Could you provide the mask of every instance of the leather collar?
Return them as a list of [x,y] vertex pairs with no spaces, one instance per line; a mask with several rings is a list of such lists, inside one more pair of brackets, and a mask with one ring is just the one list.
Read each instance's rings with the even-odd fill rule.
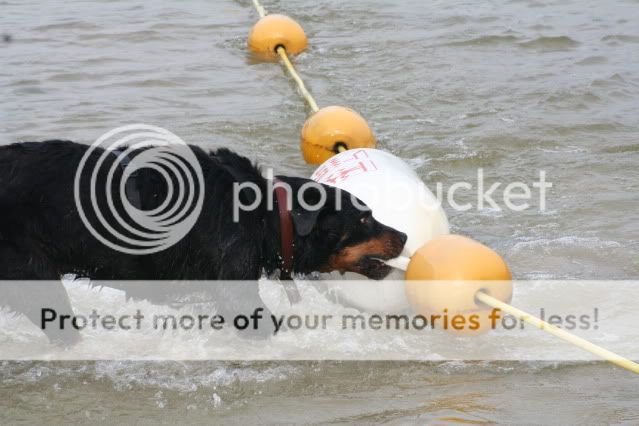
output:
[[294,257],[294,230],[291,212],[288,207],[286,185],[277,185],[281,180],[273,178],[274,187],[274,191],[276,198],[279,212],[280,244],[281,242],[280,251],[281,260],[280,267],[280,279],[285,289],[288,298],[291,304],[298,303],[301,299],[299,292],[292,278]]

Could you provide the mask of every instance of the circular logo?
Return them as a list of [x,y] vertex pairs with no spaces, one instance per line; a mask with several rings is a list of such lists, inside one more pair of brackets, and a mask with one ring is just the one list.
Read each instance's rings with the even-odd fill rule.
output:
[[[80,162],[74,178],[74,197],[76,206],[83,223],[95,238],[112,249],[129,254],[143,255],[159,252],[177,243],[192,229],[201,212],[204,195],[204,180],[200,164],[190,147],[179,137],[167,130],[156,126],[140,124],[132,124],[114,129],[101,136],[87,149]],[[145,175],[145,181],[151,179],[149,192],[157,190],[158,193],[143,193],[138,180]],[[152,198],[152,205],[145,210],[138,199]]]

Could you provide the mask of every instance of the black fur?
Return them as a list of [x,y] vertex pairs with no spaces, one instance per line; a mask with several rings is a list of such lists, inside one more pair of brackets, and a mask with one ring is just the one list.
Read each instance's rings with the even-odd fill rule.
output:
[[[74,274],[94,280],[257,280],[263,273],[272,274],[280,267],[280,234],[278,209],[268,210],[265,198],[256,210],[242,211],[238,222],[233,221],[233,183],[238,182],[253,182],[265,195],[268,187],[258,168],[247,159],[224,148],[208,153],[195,146],[190,146],[202,168],[205,184],[203,209],[194,227],[181,241],[163,251],[147,255],[126,254],[109,248],[92,236],[81,220],[74,201],[73,184],[78,165],[88,146],[67,141],[52,141],[23,143],[0,147],[0,280],[58,280],[64,274]],[[368,211],[361,211],[352,204],[349,194],[326,187],[328,200],[320,211],[307,211],[293,198],[292,216],[296,230],[294,272],[304,274],[316,271],[328,271],[343,250],[377,238],[384,238],[384,251],[364,253],[350,268],[343,260],[339,269],[361,272],[373,278],[383,278],[389,270],[375,258],[392,258],[400,253],[407,236],[375,221]],[[153,170],[140,171],[136,179],[144,209],[158,206],[167,195],[165,186]],[[5,286],[0,292],[0,303],[26,315],[38,325],[40,312],[30,312],[29,306],[37,306],[37,294],[25,299],[18,288]],[[246,295],[220,294],[219,310],[240,309],[242,305],[263,306],[255,285],[247,301]],[[151,284],[124,288],[128,296],[147,299],[157,303],[168,303],[172,300],[156,300],[157,294],[172,295],[185,291],[202,290],[177,288],[173,292],[159,291]],[[73,312],[62,284],[54,289],[48,288],[41,306],[49,306],[61,313]],[[278,176],[296,192],[308,179]],[[102,151],[96,150],[83,170],[88,174]],[[51,333],[49,339],[68,341],[78,337]],[[311,204],[319,197],[317,191],[306,191],[305,197]],[[335,210],[336,197],[341,197],[342,211]],[[105,186],[104,176],[99,174],[97,181]],[[251,191],[243,191],[241,196],[251,198]],[[116,161],[116,155],[111,155],[106,163]],[[82,198],[88,194],[83,187]]]

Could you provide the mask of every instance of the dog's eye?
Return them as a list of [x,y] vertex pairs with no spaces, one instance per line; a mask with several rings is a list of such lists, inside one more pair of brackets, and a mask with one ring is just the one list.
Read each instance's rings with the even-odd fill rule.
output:
[[364,225],[368,225],[370,223],[371,217],[369,215],[365,215],[360,218],[360,223]]

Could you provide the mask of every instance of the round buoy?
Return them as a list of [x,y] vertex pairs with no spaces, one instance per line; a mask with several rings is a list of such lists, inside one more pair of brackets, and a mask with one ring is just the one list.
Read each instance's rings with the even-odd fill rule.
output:
[[457,235],[443,235],[433,239],[422,246],[411,258],[405,277],[407,281],[405,289],[408,300],[415,311],[421,314],[437,314],[460,315],[466,318],[467,326],[460,329],[446,329],[450,331],[463,334],[478,334],[489,331],[492,326],[489,316],[491,311],[477,303],[475,296],[478,291],[483,291],[489,295],[505,302],[509,302],[512,296],[511,273],[505,261],[494,251],[482,244],[469,238]]
[[307,46],[308,42],[304,31],[300,25],[288,16],[276,14],[271,14],[262,18],[254,25],[249,34],[248,41],[248,46],[251,52],[266,60],[278,60],[278,55],[276,51],[278,46],[283,46],[288,54],[297,54],[303,51]]
[[309,117],[302,128],[301,137],[301,147],[305,161],[311,164],[320,164],[341,151],[357,148],[376,148],[376,141],[372,131],[365,120],[356,112],[348,108],[337,106],[330,106],[321,109]]

